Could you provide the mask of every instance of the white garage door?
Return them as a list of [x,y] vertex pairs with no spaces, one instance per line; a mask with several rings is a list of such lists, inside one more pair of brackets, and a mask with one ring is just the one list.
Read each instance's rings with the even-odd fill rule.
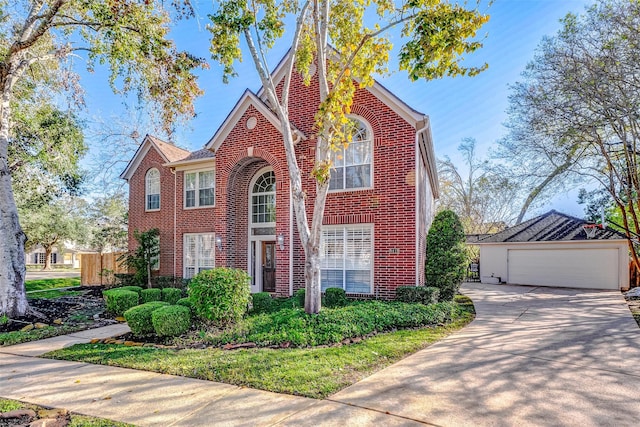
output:
[[619,280],[618,273],[618,249],[509,249],[508,254],[508,282],[515,284],[585,288],[598,289],[618,289]]

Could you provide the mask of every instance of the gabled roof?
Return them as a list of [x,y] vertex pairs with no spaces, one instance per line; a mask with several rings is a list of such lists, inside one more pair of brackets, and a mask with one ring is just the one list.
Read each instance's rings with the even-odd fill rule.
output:
[[[364,89],[367,90],[401,117],[410,124],[418,131],[425,119],[425,114],[419,112],[411,107],[376,80],[373,85]],[[276,86],[284,77],[288,69],[288,64],[291,53],[290,49],[276,67],[272,74],[273,80]],[[264,100],[265,96],[264,86],[258,91],[257,96]]]
[[172,167],[179,166],[190,165],[200,163],[204,163],[215,159],[215,154],[208,149],[205,148],[192,152],[185,158],[173,162],[165,163],[164,166]]
[[[214,152],[218,149],[249,107],[252,106],[262,115],[280,132],[281,126],[281,122],[273,111],[259,98],[252,92],[247,89],[243,94],[214,135],[205,146],[205,148]],[[307,138],[300,130],[293,128],[293,132],[303,139]]]
[[188,150],[178,147],[170,143],[163,141],[156,137],[147,134],[138,148],[138,149],[119,177],[128,181],[139,165],[142,160],[151,148],[155,148],[166,163],[173,162],[186,158],[191,154]]
[[536,242],[569,241],[600,240],[615,240],[626,239],[625,236],[609,228],[605,228],[604,230],[598,229],[594,237],[589,240],[582,226],[590,222],[552,210],[544,214],[479,240],[475,244],[496,243],[513,243]]

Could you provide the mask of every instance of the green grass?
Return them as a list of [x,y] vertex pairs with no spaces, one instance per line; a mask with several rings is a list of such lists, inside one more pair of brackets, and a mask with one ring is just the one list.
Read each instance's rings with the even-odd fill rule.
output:
[[0,333],[0,346],[8,346],[33,341],[39,340],[56,336],[63,335],[87,329],[87,327],[82,325],[64,325],[55,327],[50,326],[40,329],[35,329],[26,332],[16,331]]
[[[66,426],[71,427],[133,427],[133,425],[104,419],[70,413],[70,423]],[[40,406],[9,399],[0,398],[0,413],[20,409],[30,409],[38,413],[43,410],[49,409]]]
[[25,281],[26,292],[28,292],[53,289],[70,287],[81,286],[80,277],[75,277],[73,278],[58,278],[52,279],[30,280]]
[[376,335],[358,343],[347,345],[273,350],[266,348],[228,351],[219,349],[191,350],[172,350],[147,347],[130,347],[119,345],[90,344],[78,345],[46,354],[44,357],[123,367],[228,383],[271,391],[315,398],[324,398],[401,359],[439,340],[464,326],[472,320],[473,314],[469,311],[448,325],[417,329],[410,329]]

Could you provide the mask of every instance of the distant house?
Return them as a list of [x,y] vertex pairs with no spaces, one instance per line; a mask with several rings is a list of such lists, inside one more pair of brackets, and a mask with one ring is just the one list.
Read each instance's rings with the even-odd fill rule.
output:
[[[81,252],[77,250],[55,246],[50,256],[50,264],[53,266],[63,266],[73,268],[80,268]],[[38,245],[25,252],[25,263],[29,266],[44,266],[46,254],[45,249]]]
[[583,220],[552,210],[542,215],[497,233],[469,243],[480,246],[480,280],[485,283],[500,282],[515,284],[601,289],[623,289],[629,287],[629,265],[628,244],[625,236],[611,229],[595,227],[593,236],[589,238],[584,226],[590,224]]
[[[294,218],[286,160],[278,119],[260,91],[256,94],[247,90],[203,149],[191,152],[147,135],[121,176],[129,182],[129,247],[134,248],[133,230],[160,229],[158,274],[191,277],[200,271],[217,266],[236,267],[250,272],[252,292],[267,291],[285,297],[304,286],[304,259]],[[423,285],[426,235],[432,220],[438,185],[429,121],[425,115],[414,110],[381,85],[376,82],[372,87],[357,90],[350,116],[353,138],[348,148],[336,153],[324,218],[321,251],[322,289],[339,286],[352,296],[393,298],[398,285]],[[297,140],[296,150],[310,207],[313,202],[315,184],[310,176],[315,149],[314,118],[319,102],[315,79],[309,87],[305,86],[300,75],[294,74],[289,113]],[[274,81],[282,81],[286,68],[284,59],[274,73]]]

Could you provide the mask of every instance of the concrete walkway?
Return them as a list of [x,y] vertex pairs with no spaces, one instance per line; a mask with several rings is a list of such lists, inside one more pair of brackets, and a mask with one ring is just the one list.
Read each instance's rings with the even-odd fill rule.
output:
[[640,374],[636,373],[640,357],[640,332],[619,293],[495,285],[472,284],[463,286],[463,292],[473,298],[478,314],[476,320],[462,331],[322,401],[272,393],[229,385],[134,370],[34,358],[37,354],[96,337],[120,333],[109,327],[0,349],[0,396],[62,408],[81,413],[140,425],[185,426],[380,425],[391,426],[430,425],[477,425],[510,426],[516,425],[617,426],[637,425],[640,414]]

